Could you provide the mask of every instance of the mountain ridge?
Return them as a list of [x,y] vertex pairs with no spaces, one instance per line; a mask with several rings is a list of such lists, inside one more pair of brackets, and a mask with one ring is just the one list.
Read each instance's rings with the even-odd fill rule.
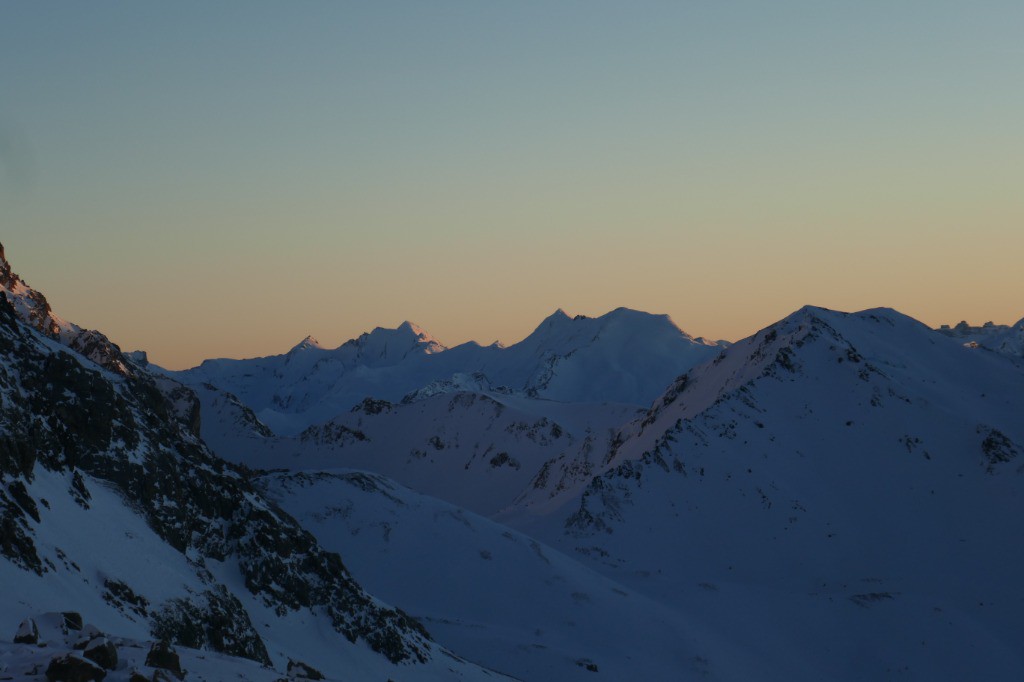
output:
[[720,351],[723,346],[687,335],[666,316],[619,308],[599,317],[569,316],[560,310],[548,317],[528,336],[512,346],[484,346],[471,342],[448,348],[408,321],[395,329],[376,328],[331,350],[304,341],[287,354],[242,360],[210,359],[196,367],[178,372],[166,371],[166,375],[193,387],[209,383],[241,398],[272,430],[283,435],[296,435],[308,427],[334,419],[369,397],[397,402],[429,386],[455,382],[459,376],[479,377],[479,382],[497,390],[519,392],[532,397],[565,402],[613,402],[645,406],[679,373]]

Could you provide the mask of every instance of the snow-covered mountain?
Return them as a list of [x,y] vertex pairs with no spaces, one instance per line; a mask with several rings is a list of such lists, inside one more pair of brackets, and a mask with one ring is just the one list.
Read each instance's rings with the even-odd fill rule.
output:
[[628,405],[571,404],[496,393],[471,392],[437,393],[415,400],[396,403],[368,398],[348,412],[324,424],[312,426],[296,437],[274,437],[237,399],[208,384],[196,389],[202,405],[202,434],[215,450],[231,461],[261,469],[315,470],[345,467],[380,473],[415,489],[483,515],[491,515],[511,504],[551,460],[574,459],[581,450],[591,450],[590,441],[609,442],[616,426],[631,418],[638,410]]
[[[333,350],[307,338],[284,356],[240,361],[215,360],[181,374],[150,367],[143,353],[124,354],[103,336],[62,321],[12,270],[0,251],[0,625],[22,642],[0,641],[0,675],[43,680],[49,665],[83,666],[117,648],[120,662],[106,668],[111,680],[163,679],[147,654],[162,637],[175,641],[190,679],[299,679],[312,668],[344,680],[622,680],[1017,679],[1024,668],[1020,611],[1024,604],[1024,365],[1019,344],[1024,324],[933,330],[888,308],[850,314],[808,307],[732,346],[689,338],[666,318],[620,309],[594,320],[556,313],[514,347],[444,346],[412,324],[376,330]],[[80,611],[93,626],[68,627],[65,611]]]
[[111,366],[100,366],[76,350],[76,327],[39,326],[45,300],[12,275],[5,259],[6,284],[15,286],[13,298],[36,303],[15,307],[6,288],[0,298],[0,617],[11,633],[23,618],[43,611],[85,612],[99,629],[138,639],[158,638],[248,659],[284,671],[290,659],[301,660],[336,677],[370,679],[494,679],[498,676],[467,662],[437,645],[418,621],[364,592],[335,553],[326,550],[291,517],[266,500],[253,485],[249,473],[214,456],[196,434],[196,397],[165,377],[154,379],[111,345]]
[[1024,668],[1021,625],[1024,511],[1024,369],[1011,359],[960,343],[890,309],[848,314],[808,307],[743,341],[679,379],[644,416],[623,428],[606,458],[604,471],[579,490],[567,490],[560,511],[537,516],[528,509],[502,517],[509,523],[589,562],[594,568],[644,594],[686,612],[701,610],[782,679],[1015,679]]
[[308,338],[283,355],[245,360],[207,360],[194,369],[167,374],[191,386],[210,384],[234,395],[253,410],[259,419],[280,435],[293,435],[348,411],[368,397],[396,402],[406,397],[447,390],[464,390],[469,380],[473,387],[564,402],[649,404],[674,377],[718,353],[725,344],[696,339],[681,331],[669,318],[620,308],[598,318],[570,317],[560,310],[549,317],[525,340],[510,346],[482,346],[472,342],[448,349],[418,327],[406,321],[396,329],[378,328],[331,350]]
[[1024,358],[1024,318],[1013,325],[996,325],[990,321],[979,327],[969,325],[965,320],[952,327],[944,324],[938,331],[943,334],[960,340],[964,344],[977,346],[1018,358]]

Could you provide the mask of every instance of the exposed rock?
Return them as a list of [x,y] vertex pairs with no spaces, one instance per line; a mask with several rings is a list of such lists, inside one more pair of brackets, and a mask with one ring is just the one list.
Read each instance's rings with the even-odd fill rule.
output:
[[91,661],[81,658],[72,654],[69,654],[53,658],[45,671],[46,679],[50,682],[100,682],[106,677],[106,672],[99,666]]
[[308,680],[325,680],[324,675],[318,670],[302,662],[289,659],[287,670],[288,676],[293,679]]
[[113,643],[105,637],[97,637],[88,643],[83,652],[83,656],[88,659],[109,670],[112,670],[116,668],[118,660],[117,650]]
[[81,614],[76,612],[62,612],[65,624],[68,630],[81,631],[83,628],[84,623]]
[[39,631],[34,619],[25,619],[19,626],[13,642],[17,644],[37,644],[39,637]]
[[105,634],[92,624],[85,624],[79,635],[73,642],[72,648],[76,650],[84,650],[94,639],[105,637]]
[[208,591],[187,600],[175,599],[165,603],[159,612],[153,614],[153,632],[156,637],[184,646],[198,649],[207,648],[231,655],[247,658],[269,666],[271,662],[265,645],[253,626],[247,613],[237,598],[222,588],[215,591]]
[[167,670],[173,673],[180,679],[184,679],[184,674],[181,668],[179,657],[175,649],[165,639],[154,643],[147,655],[145,665],[149,667]]
[[[17,292],[0,291],[0,495],[0,559],[41,576],[57,568],[37,551],[36,537],[42,545],[47,520],[45,506],[32,492],[32,478],[44,472],[66,482],[68,495],[84,509],[92,504],[90,491],[100,486],[121,496],[163,542],[188,558],[204,588],[190,595],[187,608],[179,599],[152,605],[115,574],[105,578],[102,596],[131,619],[142,617],[165,629],[168,639],[266,663],[267,652],[241,602],[202,567],[206,560],[237,562],[243,588],[280,616],[297,611],[312,611],[325,616],[335,631],[349,642],[363,641],[392,662],[426,661],[432,648],[426,630],[399,610],[383,606],[358,586],[338,555],[324,550],[316,539],[254,490],[249,471],[218,459],[195,434],[195,403],[192,391],[163,390],[149,373],[133,370],[115,377],[53,341],[65,328],[49,333],[29,322],[26,311],[50,312],[44,307],[30,307],[18,283]],[[38,616],[39,641],[70,645],[68,629],[81,629],[81,618],[54,614],[48,621]],[[5,260],[0,263],[0,279],[15,287]]]
[[104,588],[103,599],[123,612],[131,611],[145,618],[148,614],[149,600],[138,594],[122,581],[108,578],[104,582]]

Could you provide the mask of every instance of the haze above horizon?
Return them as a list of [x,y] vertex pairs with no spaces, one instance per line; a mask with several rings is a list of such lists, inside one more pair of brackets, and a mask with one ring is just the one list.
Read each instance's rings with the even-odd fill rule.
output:
[[412,319],[444,343],[518,341],[555,308],[595,317],[620,306],[666,314],[691,335],[735,341],[809,303],[842,310],[889,306],[929,323],[1013,323],[1024,315],[1019,257],[1024,251],[1024,127],[1024,4],[1008,2],[807,3],[774,3],[348,3],[4,4],[0,16],[0,237],[16,270],[66,318],[106,333],[127,350],[145,348],[156,363],[180,369],[210,357],[249,357],[283,352],[309,333],[332,347],[369,329]]

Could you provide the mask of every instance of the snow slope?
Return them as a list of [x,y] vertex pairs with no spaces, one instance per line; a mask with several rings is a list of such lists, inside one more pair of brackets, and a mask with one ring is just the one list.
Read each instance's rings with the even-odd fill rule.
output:
[[261,484],[267,495],[300,520],[326,546],[348,555],[353,574],[377,594],[402,603],[430,629],[439,642],[488,667],[528,680],[590,681],[595,680],[774,679],[760,669],[760,663],[729,643],[726,631],[717,633],[699,622],[620,585],[535,540],[452,505],[414,492],[377,475],[350,470],[266,475]]
[[367,398],[352,410],[324,424],[308,428],[298,437],[277,437],[265,431],[238,401],[207,384],[197,390],[202,406],[202,435],[221,456],[254,468],[303,470],[344,467],[379,472],[419,491],[488,516],[511,504],[525,487],[531,483],[549,460],[575,456],[592,439],[609,440],[614,428],[637,412],[634,407],[613,405],[576,405],[494,393],[437,393],[415,401],[395,403]]
[[1016,539],[1024,536],[1024,369],[1005,357],[968,348],[895,311],[882,309],[849,314],[808,307],[730,348],[716,360],[693,369],[658,400],[647,415],[623,429],[604,469],[585,489],[565,492],[574,501],[557,514],[537,515],[525,510],[504,520],[586,560],[593,567],[655,599],[690,613],[700,608],[771,669],[786,671],[796,679],[1015,679],[1024,668],[1020,611],[1024,604],[1024,548]]
[[[428,386],[436,390],[494,390],[565,402],[649,404],[673,378],[699,362],[714,356],[722,346],[686,335],[669,318],[621,308],[597,318],[569,317],[559,309],[524,340],[507,348],[496,345],[484,347],[472,342],[448,349],[408,321],[395,329],[376,329],[331,351],[307,339],[284,355],[245,360],[207,360],[197,368],[167,374],[193,387],[208,383],[235,395],[277,434],[292,435],[342,414],[369,397],[395,402]],[[466,385],[466,377],[472,377],[472,385]]]

